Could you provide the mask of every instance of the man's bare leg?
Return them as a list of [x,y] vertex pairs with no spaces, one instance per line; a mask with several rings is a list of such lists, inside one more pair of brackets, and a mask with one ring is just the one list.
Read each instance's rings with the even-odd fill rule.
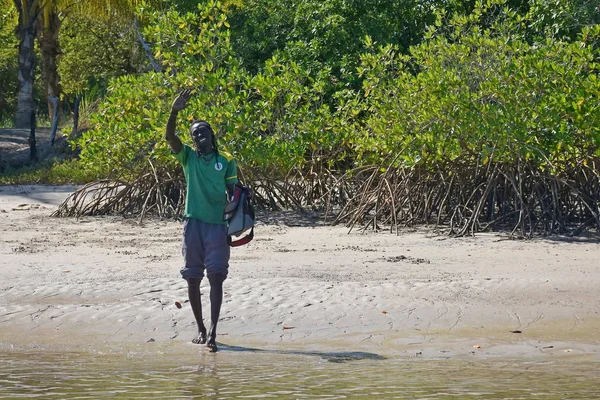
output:
[[200,285],[201,279],[192,279],[187,279],[188,285],[188,296],[197,325],[198,329],[198,334],[192,341],[192,343],[197,344],[205,344],[207,341],[207,333],[206,328],[203,322],[201,299],[200,290]]
[[213,353],[217,351],[216,338],[216,331],[222,303],[223,295],[223,283],[225,279],[223,275],[219,274],[215,274],[210,276],[209,277],[210,287],[211,319],[211,323],[208,335],[208,340],[207,345]]

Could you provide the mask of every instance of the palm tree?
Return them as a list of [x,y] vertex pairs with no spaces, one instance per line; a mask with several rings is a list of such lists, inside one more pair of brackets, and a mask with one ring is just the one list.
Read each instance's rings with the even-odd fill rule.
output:
[[[72,12],[84,12],[96,15],[100,18],[109,15],[116,15],[133,20],[133,12],[141,0],[12,0],[18,12],[19,20],[17,31],[19,42],[19,63],[17,109],[15,124],[17,128],[29,128],[30,115],[33,108],[34,52],[34,39],[38,37],[42,58],[42,73],[48,97],[50,115],[53,115],[54,105],[49,98],[60,98],[61,93],[60,78],[57,67],[57,57],[60,51],[59,38],[59,32],[63,19]],[[6,6],[11,0],[0,0],[0,6]]]
[[13,0],[19,15],[19,21],[17,31],[17,35],[19,40],[18,81],[17,106],[15,124],[17,128],[30,128],[30,116],[33,109],[34,56],[34,41],[37,34],[37,26],[36,22],[39,16],[40,11],[37,0]]

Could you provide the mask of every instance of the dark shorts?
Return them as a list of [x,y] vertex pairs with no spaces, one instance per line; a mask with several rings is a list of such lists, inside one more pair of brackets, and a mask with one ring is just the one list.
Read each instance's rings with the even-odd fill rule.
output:
[[208,277],[214,274],[221,274],[225,279],[228,272],[228,264],[230,256],[230,247],[227,240],[227,225],[223,224],[214,224],[206,223],[196,219],[188,218],[184,224],[182,247],[182,252],[185,262],[185,266],[179,271],[184,279],[193,279],[191,278],[203,279],[205,270]]

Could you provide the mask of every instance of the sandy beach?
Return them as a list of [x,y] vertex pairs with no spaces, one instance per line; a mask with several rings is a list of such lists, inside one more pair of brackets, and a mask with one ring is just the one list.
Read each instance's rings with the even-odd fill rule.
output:
[[[600,247],[597,239],[554,237],[519,241],[500,234],[483,234],[466,238],[451,238],[423,229],[404,229],[400,233],[351,231],[342,226],[328,226],[319,220],[286,213],[262,213],[253,243],[233,250],[218,336],[220,346],[242,346],[262,349],[367,351],[378,354],[428,358],[449,357],[577,357],[600,361]],[[90,351],[168,350],[186,352],[199,347],[189,343],[196,331],[184,281],[178,276],[182,261],[180,249],[181,221],[147,219],[142,221],[117,217],[54,218],[49,216],[71,191],[72,187],[0,186],[0,348]],[[208,284],[202,283],[203,297],[208,302]]]

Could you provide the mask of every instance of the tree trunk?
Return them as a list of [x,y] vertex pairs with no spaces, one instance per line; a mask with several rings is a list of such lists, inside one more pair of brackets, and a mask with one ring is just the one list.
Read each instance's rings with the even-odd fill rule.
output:
[[58,105],[60,100],[56,97],[49,97],[50,100],[53,106],[52,122],[51,129],[51,133],[50,140],[51,146],[53,146],[55,141],[56,133],[58,125],[59,115],[59,109]]
[[17,104],[15,123],[16,128],[25,129],[30,129],[30,119],[31,113],[34,107],[33,96],[34,70],[34,41],[36,34],[36,29],[35,18],[38,16],[32,16],[28,13],[25,14],[30,18],[24,22],[24,14],[21,7],[18,7],[20,21],[18,30],[19,48],[19,62]]
[[30,162],[34,163],[38,161],[35,133],[36,127],[36,120],[35,111],[33,110],[31,111],[30,120],[30,134],[29,138],[30,152]]
[[60,83],[60,77],[58,70],[57,58],[60,53],[59,38],[58,36],[61,24],[62,23],[56,10],[51,10],[47,20],[40,18],[38,22],[41,34],[39,38],[40,47],[42,58],[42,74],[47,96],[49,117],[55,116],[54,108],[56,104],[50,99],[55,98],[59,99],[57,106],[60,114],[61,106],[61,102],[60,98],[62,90]]

